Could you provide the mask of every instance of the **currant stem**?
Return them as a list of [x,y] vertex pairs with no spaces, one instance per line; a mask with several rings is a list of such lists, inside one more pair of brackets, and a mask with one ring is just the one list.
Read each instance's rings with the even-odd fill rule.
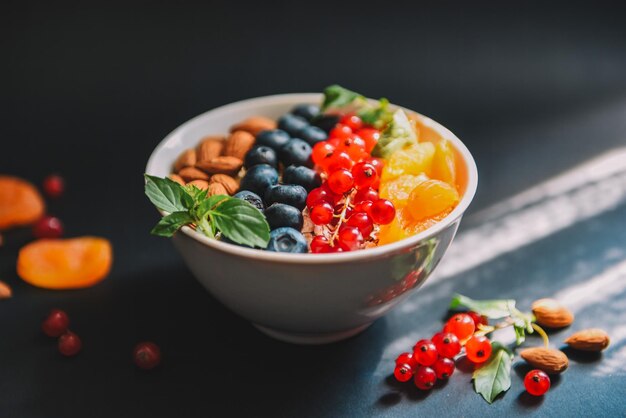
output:
[[342,224],[345,220],[345,215],[349,206],[350,202],[350,195],[348,195],[345,200],[344,207],[341,213],[339,220],[335,229],[331,237],[329,244],[333,246],[338,234],[340,228]]
[[532,327],[542,338],[544,343],[544,347],[549,348],[549,338],[546,332],[538,325],[534,323],[531,323]]

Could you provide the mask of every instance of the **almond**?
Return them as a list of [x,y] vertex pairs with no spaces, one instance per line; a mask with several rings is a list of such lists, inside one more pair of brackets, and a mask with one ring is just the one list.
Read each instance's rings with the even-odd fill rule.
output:
[[255,137],[250,133],[246,131],[240,130],[234,132],[230,135],[226,141],[223,153],[227,156],[232,156],[243,160],[246,154],[253,146],[255,141]]
[[170,174],[169,177],[172,180],[184,186],[185,185],[185,181],[182,178],[182,177],[177,174]]
[[228,194],[225,187],[220,183],[210,183],[208,186],[208,191],[207,195],[209,196],[220,195],[226,195]]
[[206,173],[194,167],[186,167],[181,169],[178,174],[184,181],[189,182],[195,180],[204,180],[208,181],[209,177]]
[[536,318],[536,321],[539,325],[550,328],[560,328],[568,326],[572,324],[574,320],[574,315],[564,306],[556,300],[547,298],[541,299],[534,302],[531,306],[532,311]]
[[197,152],[198,156],[197,161],[208,161],[212,159],[220,156],[223,150],[224,146],[224,136],[207,136],[209,137],[204,137],[198,146],[198,150]]
[[225,174],[216,174],[211,177],[210,183],[220,183],[225,189],[229,195],[233,195],[238,191],[239,187],[239,183],[232,177]]
[[0,299],[7,299],[12,297],[12,289],[5,282],[1,281],[0,282]]
[[230,156],[221,156],[205,161],[201,161],[197,162],[196,167],[202,170],[207,173],[212,174],[234,174],[238,172],[241,168],[243,164],[242,160],[238,158]]
[[533,367],[540,369],[549,374],[557,374],[562,372],[567,369],[569,363],[566,355],[562,351],[541,347],[536,347],[530,348],[521,351],[520,356]]
[[189,181],[188,185],[193,185],[197,187],[197,188],[201,190],[205,190],[208,189],[209,185],[209,182],[205,180],[194,180],[190,182]]
[[576,332],[566,339],[565,343],[576,350],[598,352],[607,348],[610,342],[610,339],[607,333],[603,330],[593,328],[595,329],[588,329]]
[[185,167],[191,167],[195,166],[197,158],[195,150],[191,149],[186,149],[188,150],[183,151],[175,162],[174,165],[174,169],[177,173],[180,170]]
[[255,136],[261,131],[266,130],[276,129],[277,125],[275,121],[271,119],[265,117],[259,116],[254,116],[248,118],[241,122],[237,124],[232,126],[230,130],[232,132],[239,130],[247,131],[248,132]]

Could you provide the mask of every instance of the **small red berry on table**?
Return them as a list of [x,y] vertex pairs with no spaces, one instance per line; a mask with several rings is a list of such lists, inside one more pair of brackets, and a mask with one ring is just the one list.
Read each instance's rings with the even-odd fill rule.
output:
[[449,333],[441,332],[436,334],[432,338],[432,340],[435,345],[440,356],[447,358],[452,358],[458,354],[461,350],[461,345],[458,339],[455,334]]
[[479,325],[488,325],[488,320],[486,317],[479,314],[473,311],[468,311],[467,314],[473,319],[475,326],[475,327],[477,331],[479,329]]
[[551,384],[549,376],[544,372],[540,370],[536,369],[528,372],[525,377],[524,381],[524,385],[528,393],[535,396],[541,396],[545,394],[550,388]]
[[136,365],[140,368],[145,370],[149,370],[155,368],[160,364],[161,360],[161,354],[160,350],[158,346],[152,342],[141,342],[134,347],[133,354],[133,358]]
[[471,336],[472,336],[475,330],[474,320],[468,315],[464,313],[454,315],[449,319],[444,327],[444,332],[448,332],[456,335],[458,339],[462,342],[466,340]]
[[82,347],[82,343],[80,338],[76,334],[68,330],[59,337],[58,344],[58,348],[61,354],[69,357],[74,356],[79,353]]
[[423,339],[416,343],[413,349],[413,357],[416,362],[424,366],[429,366],[433,365],[436,361],[438,357],[438,353],[435,344],[430,340]]
[[60,238],[63,234],[63,225],[59,218],[51,216],[44,216],[36,222],[33,226],[33,235],[37,238]]
[[430,390],[434,385],[437,379],[437,376],[435,372],[432,368],[424,366],[420,366],[415,373],[414,378],[414,383],[419,389],[424,390]]
[[491,354],[492,350],[491,342],[487,337],[483,336],[472,336],[467,342],[465,346],[467,356],[469,360],[475,363],[482,363],[488,360]]
[[405,382],[409,380],[413,377],[414,371],[413,373],[413,368],[411,365],[407,363],[402,363],[404,364],[397,364],[394,370],[394,375],[397,380],[401,382]]
[[58,337],[68,330],[69,322],[69,318],[65,312],[61,310],[57,309],[53,309],[48,315],[42,324],[42,329],[44,333],[48,336],[53,337]]
[[439,358],[433,366],[433,370],[436,372],[437,378],[442,380],[447,379],[452,375],[455,369],[455,365],[454,361],[448,358]]
[[396,359],[396,365],[403,364],[408,364],[414,369],[416,369],[419,365],[415,360],[412,353],[404,352],[406,353],[401,353]]
[[43,189],[46,194],[50,197],[55,198],[59,197],[63,194],[65,187],[64,180],[60,175],[53,174],[45,178],[43,182]]

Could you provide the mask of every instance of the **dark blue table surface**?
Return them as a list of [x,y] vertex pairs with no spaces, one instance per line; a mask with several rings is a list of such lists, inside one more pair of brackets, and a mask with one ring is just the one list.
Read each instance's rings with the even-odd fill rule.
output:
[[[198,3],[185,5],[143,2],[116,7],[106,3],[71,8],[51,3],[20,2],[0,8],[0,171],[39,181],[50,171],[59,171],[68,179],[67,195],[50,204],[50,212],[64,219],[68,236],[94,234],[109,237],[115,246],[115,265],[109,278],[94,288],[77,291],[44,291],[20,282],[15,273],[16,250],[30,238],[27,230],[10,231],[0,252],[0,277],[14,288],[14,298],[0,301],[0,416],[4,418],[51,417],[293,416],[303,417],[392,416],[626,416],[626,31],[624,10],[607,4],[494,7],[490,4],[393,3],[382,13],[380,6],[350,5],[275,6]],[[316,91],[336,81],[372,96],[383,96],[439,120],[460,136],[475,155],[480,173],[479,191],[453,245],[432,278],[400,306],[360,335],[344,342],[322,346],[295,346],[271,340],[221,306],[191,276],[169,241],[147,234],[157,216],[142,195],[142,171],[152,147],[179,123],[215,106],[247,97],[291,91]],[[472,391],[470,371],[462,365],[450,381],[425,394],[390,378],[394,357],[441,326],[450,297],[455,291],[477,298],[513,298],[525,309],[536,298],[551,296],[564,300],[577,316],[573,327],[550,335],[555,347],[574,330],[601,326],[612,336],[611,346],[599,356],[570,352],[571,367],[552,383],[550,393],[539,399],[525,395],[522,380],[528,367],[516,357],[511,389],[490,406]],[[75,358],[62,358],[39,330],[41,318],[54,306],[70,313],[73,327],[83,338],[84,350]],[[148,339],[159,343],[164,355],[164,366],[148,374],[135,369],[129,355],[135,342]]]

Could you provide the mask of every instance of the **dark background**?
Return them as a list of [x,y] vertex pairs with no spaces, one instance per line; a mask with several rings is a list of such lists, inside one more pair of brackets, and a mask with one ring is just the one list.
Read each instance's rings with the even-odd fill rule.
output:
[[[220,306],[196,283],[168,241],[147,233],[158,217],[142,194],[142,173],[151,150],[169,132],[189,118],[217,106],[242,99],[276,93],[317,91],[335,82],[373,97],[383,96],[438,120],[457,134],[474,154],[480,171],[480,189],[470,214],[626,141],[626,15],[624,8],[608,3],[561,3],[447,2],[281,2],[271,3],[209,2],[54,2],[4,1],[0,6],[0,171],[40,182],[47,173],[60,172],[68,181],[66,196],[49,204],[49,212],[63,218],[68,236],[90,234],[106,236],[114,242],[115,264],[110,278],[93,289],[57,292],[35,289],[17,280],[14,265],[18,247],[30,238],[27,230],[10,231],[0,252],[0,278],[13,286],[15,298],[0,303],[0,413],[1,417],[192,416],[338,416],[442,414],[457,415],[510,415],[536,412],[545,415],[624,414],[624,375],[582,379],[596,364],[583,357],[579,371],[572,369],[543,400],[525,398],[520,378],[514,375],[513,389],[491,407],[472,392],[467,374],[425,397],[397,386],[374,370],[384,360],[380,356],[388,342],[410,332],[426,336],[437,328],[450,294],[434,285],[412,296],[426,306],[411,316],[396,311],[359,336],[343,343],[319,347],[298,347],[272,341]],[[560,287],[554,277],[567,277],[574,254],[552,267],[547,257],[558,252],[568,254],[574,242],[594,242],[594,248],[624,245],[624,206],[594,224],[584,225],[520,253],[504,275],[509,281],[494,279],[478,267],[471,283],[456,277],[454,290],[484,297],[515,297],[528,302]],[[61,358],[52,342],[39,333],[40,320],[52,306],[66,309],[72,318],[72,327],[84,340],[84,351],[74,359]],[[129,356],[136,341],[154,339],[164,351],[164,367],[149,374],[136,371]]]

